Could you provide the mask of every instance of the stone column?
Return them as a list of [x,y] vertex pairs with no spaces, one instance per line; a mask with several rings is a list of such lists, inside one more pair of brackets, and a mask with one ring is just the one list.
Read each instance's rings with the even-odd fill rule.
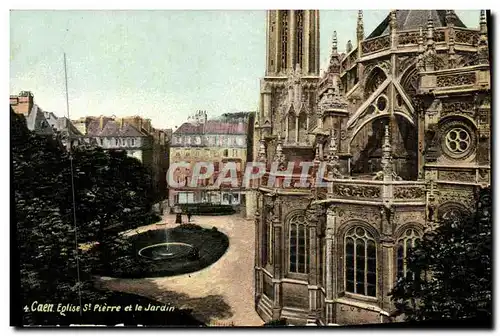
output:
[[390,236],[384,235],[381,239],[381,252],[382,260],[377,264],[382,266],[381,268],[382,272],[378,275],[383,277],[382,282],[382,286],[381,295],[379,295],[379,300],[381,304],[382,309],[388,312],[392,309],[392,304],[389,296],[388,295],[392,289],[395,283],[394,270],[394,247],[395,243],[394,239]]
[[299,141],[299,119],[298,117],[294,117],[296,118],[295,125],[295,142],[298,143]]
[[255,274],[255,282],[254,286],[255,290],[255,305],[257,305],[259,301],[263,291],[263,285],[262,272],[260,268],[262,267],[261,258],[261,243],[260,239],[262,230],[261,218],[259,209],[255,214],[255,266],[254,270]]
[[272,263],[273,267],[273,287],[274,291],[273,308],[273,319],[278,319],[281,317],[282,303],[282,285],[281,280],[283,277],[284,254],[283,249],[284,248],[283,225],[281,219],[281,199],[277,198],[274,202],[274,209],[271,223],[273,230],[272,234],[273,242],[271,246],[273,253]]
[[267,83],[265,83],[264,86],[262,93],[263,101],[263,108],[264,122],[269,121],[270,121],[271,109],[271,95],[272,91]]
[[288,142],[289,138],[289,115],[286,115],[285,126],[285,142]]
[[381,272],[378,276],[383,278],[377,283],[381,284],[380,290],[380,294],[378,295],[380,307],[387,311],[391,310],[391,301],[388,295],[395,283],[394,270],[394,246],[395,242],[392,235],[394,224],[395,211],[394,207],[381,206],[380,209],[382,234],[381,237],[381,261],[377,261],[377,265],[381,265]]
[[327,211],[326,243],[326,301],[326,320],[325,322],[327,325],[336,323],[336,315],[334,301],[337,297],[337,259],[335,255],[335,233],[337,224],[336,209],[330,207]]
[[316,320],[318,319],[317,312],[318,308],[317,304],[318,278],[318,257],[321,253],[321,251],[318,252],[317,248],[319,244],[317,244],[317,230],[316,223],[308,223],[309,229],[309,248],[310,254],[309,258],[310,262],[309,267],[309,284],[308,288],[309,300],[309,311],[307,321],[307,325],[316,325]]

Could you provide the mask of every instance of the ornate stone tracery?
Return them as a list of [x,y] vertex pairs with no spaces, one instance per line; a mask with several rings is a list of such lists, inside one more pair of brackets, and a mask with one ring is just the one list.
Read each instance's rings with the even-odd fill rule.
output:
[[462,120],[454,119],[456,120],[449,120],[445,122],[441,122],[440,129],[440,134],[442,135],[441,146],[441,150],[448,158],[456,160],[459,159],[463,159],[471,155],[474,151],[476,147],[477,138],[476,134],[469,125],[469,123]]
[[474,84],[476,80],[476,74],[473,72],[470,73],[458,74],[438,76],[437,79],[437,87],[456,86]]
[[363,41],[361,45],[362,47],[362,53],[365,54],[370,53],[389,48],[391,43],[390,36],[386,35],[386,36],[379,37],[372,39]]

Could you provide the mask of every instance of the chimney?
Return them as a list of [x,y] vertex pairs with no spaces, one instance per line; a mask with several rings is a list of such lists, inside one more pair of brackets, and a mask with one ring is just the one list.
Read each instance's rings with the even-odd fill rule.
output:
[[124,118],[120,118],[120,128],[121,130],[124,126]]
[[104,116],[101,115],[99,118],[99,122],[100,120],[99,125],[100,129],[102,130],[104,126]]

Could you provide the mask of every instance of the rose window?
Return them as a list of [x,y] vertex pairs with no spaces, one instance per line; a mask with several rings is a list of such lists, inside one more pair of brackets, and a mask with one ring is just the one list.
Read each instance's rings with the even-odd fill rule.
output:
[[470,147],[471,143],[471,138],[467,130],[460,128],[453,128],[447,133],[446,138],[446,146],[452,153],[457,154],[462,154],[467,151]]
[[470,128],[466,126],[463,122],[456,121],[450,123],[442,128],[442,134],[443,134],[441,147],[444,153],[445,154],[452,159],[462,159],[468,156],[473,152],[475,145],[476,137],[475,133],[471,132]]

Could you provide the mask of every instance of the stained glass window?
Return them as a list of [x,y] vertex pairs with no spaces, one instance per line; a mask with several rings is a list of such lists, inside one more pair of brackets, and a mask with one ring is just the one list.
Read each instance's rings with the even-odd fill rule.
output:
[[309,269],[309,237],[307,228],[304,217],[303,215],[294,215],[289,222],[289,249],[290,247],[289,256],[290,266],[289,271],[296,273],[308,273]]
[[375,241],[371,234],[362,227],[354,227],[345,235],[345,290],[348,292],[375,297],[376,293],[377,272],[376,247]]
[[[411,229],[406,229],[404,236],[400,239],[398,241],[396,253],[397,265],[397,276],[398,278],[402,277],[406,277],[408,272],[407,265],[407,257],[410,255],[411,251],[415,246],[416,242],[420,237],[415,230]],[[414,274],[411,275],[414,277]]]

